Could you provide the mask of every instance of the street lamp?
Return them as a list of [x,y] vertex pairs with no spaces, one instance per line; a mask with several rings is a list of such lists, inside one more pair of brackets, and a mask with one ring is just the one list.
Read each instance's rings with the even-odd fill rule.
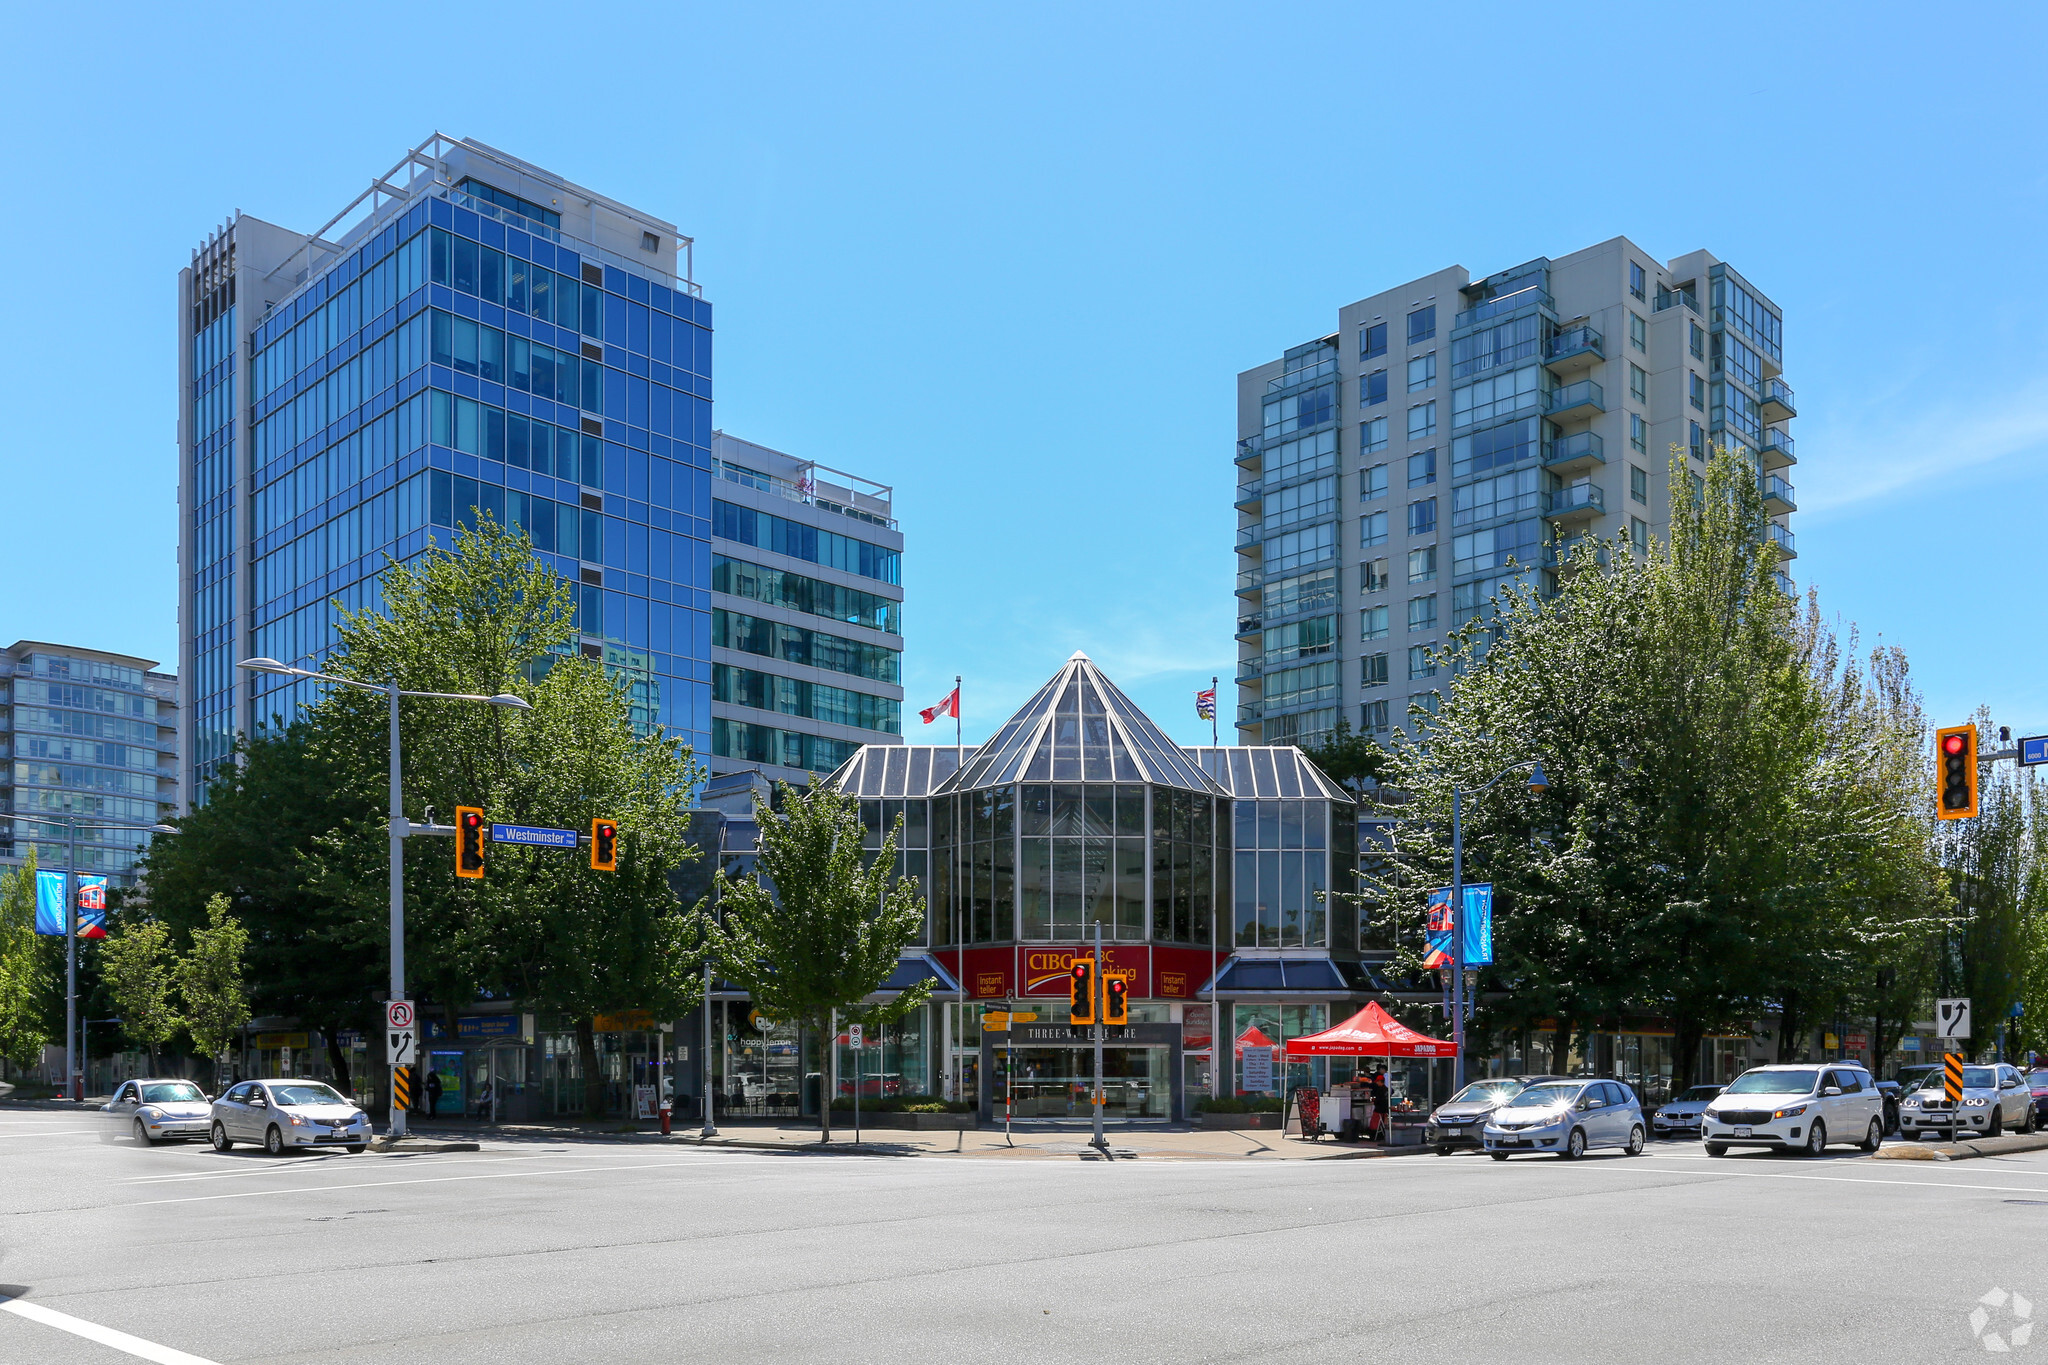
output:
[[66,974],[66,1093],[75,1101],[84,1099],[84,1078],[79,1066],[76,975],[78,902],[81,888],[78,879],[77,834],[79,829],[130,829],[158,833],[177,833],[176,828],[166,824],[103,820],[82,821],[72,815],[40,816],[47,823],[63,822],[67,828],[67,856],[65,898]]
[[[388,702],[389,820],[389,872],[390,1000],[405,999],[403,867],[403,840],[415,831],[403,815],[398,704],[400,697],[473,701],[519,710],[532,710],[528,702],[507,692],[491,696],[404,690],[394,680],[381,685],[294,667],[269,658],[259,657],[240,661],[239,666],[250,671],[316,680],[383,694]],[[405,1113],[394,1098],[390,1108],[389,1135],[395,1138],[406,1135]],[[416,832],[429,833],[431,826],[420,826]]]
[[1452,788],[1453,875],[1449,901],[1454,972],[1452,991],[1455,1060],[1453,1095],[1465,1085],[1466,1050],[1465,1045],[1465,909],[1462,896],[1462,796],[1482,793],[1512,773],[1532,767],[1527,786],[1531,792],[1538,795],[1548,790],[1549,783],[1539,761],[1531,759],[1511,765],[1482,785],[1470,789]]

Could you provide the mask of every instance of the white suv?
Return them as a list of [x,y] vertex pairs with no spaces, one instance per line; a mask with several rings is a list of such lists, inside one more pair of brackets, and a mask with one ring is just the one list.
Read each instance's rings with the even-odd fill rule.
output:
[[1708,1156],[1722,1157],[1730,1146],[1774,1147],[1818,1156],[1829,1143],[1856,1143],[1866,1151],[1878,1150],[1884,1130],[1882,1095],[1869,1072],[1855,1062],[1760,1066],[1738,1076],[1710,1103],[1702,1117],[1701,1133]]

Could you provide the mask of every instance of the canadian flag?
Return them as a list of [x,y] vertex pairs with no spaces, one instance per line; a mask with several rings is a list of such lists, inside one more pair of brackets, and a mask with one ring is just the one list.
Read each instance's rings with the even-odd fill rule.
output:
[[956,718],[960,717],[960,689],[957,685],[954,689],[938,703],[929,708],[922,709],[919,713],[924,724],[932,724],[942,716]]

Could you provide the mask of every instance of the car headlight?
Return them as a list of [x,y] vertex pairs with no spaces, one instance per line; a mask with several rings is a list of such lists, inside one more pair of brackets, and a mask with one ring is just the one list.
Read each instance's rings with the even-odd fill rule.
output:
[[1993,1102],[1988,1098],[1978,1097],[1980,1098],[1965,1098],[1960,1103],[1962,1108],[1986,1108]]
[[1901,1101],[1901,1108],[1916,1108],[1920,1107],[1921,1102],[1918,1097],[1910,1096]]
[[1796,1105],[1776,1110],[1773,1114],[1773,1119],[1796,1117],[1804,1113],[1808,1106],[1804,1105]]
[[285,1116],[292,1126],[306,1126],[307,1120],[295,1114],[288,1114]]
[[153,1124],[159,1122],[163,1116],[161,1111],[151,1106],[146,1106],[138,1111],[139,1116],[144,1118]]

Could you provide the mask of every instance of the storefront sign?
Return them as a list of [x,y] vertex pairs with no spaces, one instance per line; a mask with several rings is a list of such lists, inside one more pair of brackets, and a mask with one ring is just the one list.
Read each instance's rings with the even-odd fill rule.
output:
[[[963,949],[959,963],[963,981],[971,998],[987,1001],[1021,996],[1060,997],[1068,991],[1072,963],[1092,957],[1092,945],[1028,945],[1020,947],[984,947]],[[1226,953],[1187,945],[1103,944],[1104,967],[1127,977],[1135,998],[1195,999]]]
[[493,1015],[465,1015],[458,1019],[457,1032],[458,1038],[471,1039],[520,1038],[526,1036],[528,1032],[522,1025],[522,1016],[513,1014],[497,1014]]
[[1242,1049],[1243,1063],[1243,1089],[1248,1092],[1265,1092],[1273,1089],[1273,1057],[1274,1049],[1270,1047],[1249,1046]]
[[976,972],[974,979],[974,994],[976,998],[1001,998],[1007,994],[1007,976],[1001,971]]
[[599,1014],[594,1017],[593,1026],[596,1033],[613,1033],[651,1030],[656,1026],[651,1012],[644,1010],[632,1010],[617,1014]]
[[1834,1050],[1840,1047],[1840,1040],[1836,1034],[1831,1032],[1823,1032],[1823,1049],[1828,1050]]
[[1865,1032],[1849,1032],[1844,1035],[1844,1046],[1848,1049],[1854,1051],[1866,1050],[1869,1046],[1869,1038]]
[[307,1032],[270,1032],[254,1035],[253,1044],[259,1050],[286,1048],[306,1049],[309,1045]]
[[1900,1042],[1899,1047],[1901,1051],[1918,1053],[1921,1049],[1921,1040],[1916,1036],[1906,1036]]
[[1159,971],[1156,975],[1157,994],[1162,997],[1171,998],[1185,998],[1190,995],[1188,975],[1184,972],[1174,971]]

